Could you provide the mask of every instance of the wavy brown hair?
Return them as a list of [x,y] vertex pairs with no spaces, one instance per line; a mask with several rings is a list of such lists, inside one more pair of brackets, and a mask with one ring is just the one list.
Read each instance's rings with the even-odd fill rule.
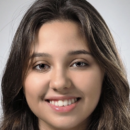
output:
[[86,130],[129,130],[130,128],[129,93],[129,87],[125,72],[121,61],[116,48],[115,43],[111,34],[104,20],[93,6],[85,0],[36,0],[26,13],[23,18],[18,28],[13,40],[10,53],[5,69],[3,76],[1,85],[2,89],[2,99],[3,115],[3,119],[1,123],[1,130],[39,130],[38,125],[38,121],[37,117],[33,114],[29,108],[23,93],[23,87],[22,87],[26,72],[27,72],[30,53],[32,47],[35,46],[35,42],[37,38],[37,34],[40,28],[44,23],[55,20],[68,20],[73,21],[79,23],[86,38],[88,42],[88,46],[91,52],[95,59],[98,63],[105,71],[105,75],[102,88],[102,92],[100,100],[96,108],[92,114],[90,122]]

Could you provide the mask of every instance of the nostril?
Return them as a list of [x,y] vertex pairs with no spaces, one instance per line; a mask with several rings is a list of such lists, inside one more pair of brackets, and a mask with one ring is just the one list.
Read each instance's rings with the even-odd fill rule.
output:
[[53,88],[53,90],[57,92],[57,91],[61,91],[69,89],[66,87],[63,88]]
[[57,89],[55,88],[52,89],[55,91],[57,91]]

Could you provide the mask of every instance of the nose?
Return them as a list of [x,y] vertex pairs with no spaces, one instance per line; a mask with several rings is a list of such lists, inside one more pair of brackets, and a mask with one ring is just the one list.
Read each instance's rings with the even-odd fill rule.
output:
[[50,83],[50,88],[54,90],[55,91],[62,93],[66,93],[70,88],[72,84],[71,83],[71,79],[70,79],[68,75],[67,77],[67,71],[66,71],[62,69],[56,69],[52,71]]

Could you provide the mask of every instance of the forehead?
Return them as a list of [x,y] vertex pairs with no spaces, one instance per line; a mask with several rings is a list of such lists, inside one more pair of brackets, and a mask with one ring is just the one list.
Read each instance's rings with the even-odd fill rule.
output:
[[[75,22],[71,21],[60,21],[56,20],[54,21],[53,21],[43,24],[39,30],[38,35],[38,40],[36,46],[36,51],[38,52],[49,51],[49,49],[53,48],[54,51],[57,48],[59,50],[64,48],[64,50],[67,49],[88,49],[87,46],[87,40],[84,35],[79,24]],[[52,53],[52,50],[51,51]]]
[[45,33],[47,34],[48,31],[49,33],[52,32],[53,33],[54,32],[58,32],[59,31],[63,34],[64,33],[65,35],[66,32],[70,34],[77,34],[77,32],[79,36],[83,36],[83,32],[81,26],[78,22],[76,22],[69,20],[55,20],[48,22],[42,25],[39,31],[39,36],[42,30],[43,31],[47,31]]

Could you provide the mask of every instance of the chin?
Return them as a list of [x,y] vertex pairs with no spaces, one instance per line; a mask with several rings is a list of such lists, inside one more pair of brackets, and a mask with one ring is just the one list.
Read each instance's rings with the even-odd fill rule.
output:
[[72,122],[67,123],[63,123],[61,122],[57,124],[56,124],[53,126],[51,126],[55,129],[53,130],[67,130],[74,129],[76,126],[76,124],[72,124]]
[[[80,129],[82,125],[81,126],[82,123],[85,124],[83,122],[81,123],[79,119],[79,118],[74,119],[72,118],[68,118],[64,117],[63,119],[63,117],[58,119],[52,120],[49,122],[48,123],[52,128],[54,130],[73,130],[71,129],[75,130],[75,128],[78,129],[76,128],[80,126]],[[87,120],[84,121],[85,123],[86,121]]]

